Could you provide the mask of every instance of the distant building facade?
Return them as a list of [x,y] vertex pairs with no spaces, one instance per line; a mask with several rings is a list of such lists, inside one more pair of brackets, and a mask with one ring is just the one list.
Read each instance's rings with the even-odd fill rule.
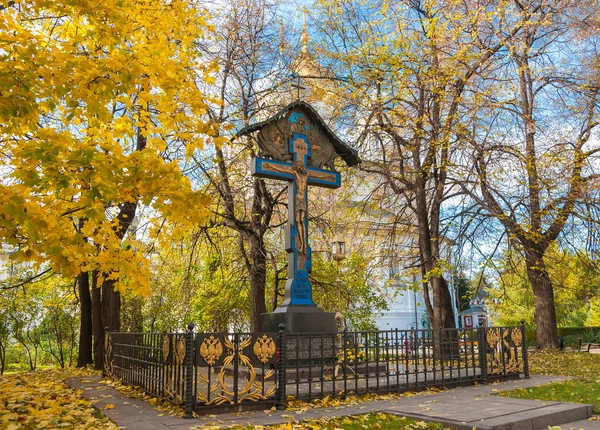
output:
[[469,308],[466,309],[460,312],[461,323],[461,327],[468,328],[486,327],[491,325],[490,317],[490,313],[488,305],[490,299],[488,294],[484,289],[480,289],[475,297],[469,301]]
[[[431,328],[431,323],[425,302],[421,279],[419,275],[414,274],[415,258],[415,247],[413,242],[415,238],[412,234],[405,237],[405,246],[396,247],[394,255],[390,258],[391,264],[385,288],[389,309],[378,316],[374,322],[379,330],[397,330],[427,329]],[[459,323],[455,286],[452,281],[452,276],[445,272],[444,277],[448,283],[455,319],[455,324]],[[441,250],[443,258],[448,258],[451,244],[447,243]]]
[[[376,325],[379,330],[392,330],[396,329],[400,330],[423,329],[430,328],[430,322],[428,314],[426,310],[425,303],[422,291],[417,291],[409,285],[402,285],[396,282],[396,286],[386,288],[396,290],[394,295],[389,295],[389,310],[380,315],[376,320]],[[397,281],[392,278],[389,282],[393,283]]]

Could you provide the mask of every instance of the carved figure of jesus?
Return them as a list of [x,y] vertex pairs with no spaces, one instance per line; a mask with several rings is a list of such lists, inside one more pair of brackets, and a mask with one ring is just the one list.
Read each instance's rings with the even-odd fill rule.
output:
[[[299,254],[306,255],[306,231],[305,222],[307,214],[307,203],[306,198],[309,174],[304,163],[300,158],[292,163],[291,172],[293,174],[296,181],[295,208],[295,219],[296,223],[298,240],[297,247],[297,251]],[[270,170],[282,173],[289,173],[289,167],[285,166],[280,166],[276,164],[269,165]]]
[[308,173],[304,164],[303,160],[297,160],[292,163],[292,171],[296,179],[297,189],[295,200],[295,208],[296,222],[298,233],[298,252],[305,255],[306,253],[306,233],[305,224],[307,208],[307,202],[305,197],[307,192]]

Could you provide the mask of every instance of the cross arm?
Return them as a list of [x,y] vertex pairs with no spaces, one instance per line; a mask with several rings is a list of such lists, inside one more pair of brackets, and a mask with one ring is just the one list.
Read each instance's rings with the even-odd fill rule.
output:
[[335,189],[341,187],[341,176],[339,172],[317,168],[307,167],[308,175],[308,185],[310,185],[322,187]]
[[289,181],[293,181],[294,177],[291,166],[289,163],[279,161],[261,158],[251,158],[251,172],[252,176],[264,178],[276,179]]
[[[251,163],[251,172],[252,176],[290,181],[294,181],[294,175],[291,164],[275,160],[260,158],[252,158]],[[335,189],[341,187],[341,176],[339,172],[323,169],[310,167],[306,168],[308,185]]]

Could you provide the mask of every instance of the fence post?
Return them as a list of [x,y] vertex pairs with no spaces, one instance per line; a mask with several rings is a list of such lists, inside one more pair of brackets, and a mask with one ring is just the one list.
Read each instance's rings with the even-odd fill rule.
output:
[[344,386],[344,398],[348,396],[347,385],[347,380],[348,382],[347,373],[347,366],[346,353],[347,337],[348,329],[345,325],[343,331],[343,336],[341,354],[341,365],[343,370]]
[[185,409],[185,418],[193,418],[193,411],[195,404],[193,389],[194,356],[195,349],[194,346],[194,325],[191,321],[187,326],[188,330],[186,334],[186,344],[185,367],[185,397],[184,401]]
[[238,331],[233,334],[233,343],[234,347],[233,356],[233,404],[236,405],[238,404],[239,396],[238,398],[239,382],[239,356],[240,352],[239,348],[240,344],[240,337]]
[[286,349],[286,335],[285,331],[286,325],[280,322],[279,327],[277,353],[277,367],[278,383],[276,399],[276,410],[286,410],[286,359],[285,355]]
[[526,336],[525,319],[521,320],[521,331],[523,340],[522,343],[522,356],[524,364],[524,378],[529,380],[530,376],[529,371],[528,354],[527,341]]
[[481,327],[482,326],[478,327],[479,347],[479,362],[481,371],[482,381],[483,384],[487,384],[488,369],[487,368],[487,347],[486,332],[487,328],[485,326]]

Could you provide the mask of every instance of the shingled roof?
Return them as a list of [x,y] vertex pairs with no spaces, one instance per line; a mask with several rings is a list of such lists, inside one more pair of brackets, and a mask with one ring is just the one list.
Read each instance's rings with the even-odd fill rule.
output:
[[345,162],[350,167],[355,166],[361,162],[357,152],[336,136],[334,132],[331,130],[313,107],[307,103],[300,100],[297,100],[284,108],[268,119],[254,124],[249,125],[239,130],[236,136],[243,136],[248,135],[284,117],[289,112],[294,109],[299,109],[311,120],[322,128],[331,141],[336,152]]

